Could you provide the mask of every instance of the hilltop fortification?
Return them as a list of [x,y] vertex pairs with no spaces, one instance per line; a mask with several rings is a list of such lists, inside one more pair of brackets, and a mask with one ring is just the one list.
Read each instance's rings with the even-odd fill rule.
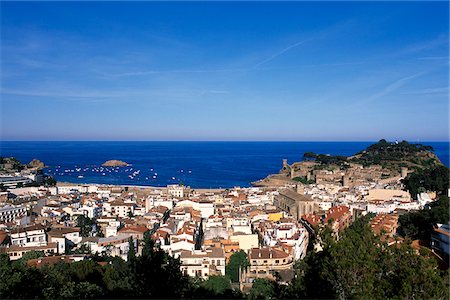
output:
[[371,182],[384,183],[395,182],[401,178],[405,178],[408,174],[417,170],[442,165],[438,157],[434,154],[432,146],[427,146],[420,144],[411,144],[406,141],[398,142],[388,142],[385,140],[380,140],[379,142],[371,145],[365,149],[349,157],[343,156],[336,156],[306,152],[303,156],[303,161],[290,164],[284,158],[281,171],[262,180],[252,184],[256,186],[281,185],[299,182],[306,184],[309,183],[339,183],[343,186],[349,186]]

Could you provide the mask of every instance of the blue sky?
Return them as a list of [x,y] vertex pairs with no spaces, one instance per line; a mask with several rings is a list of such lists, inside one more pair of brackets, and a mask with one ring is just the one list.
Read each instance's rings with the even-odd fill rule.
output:
[[1,2],[1,132],[3,140],[284,140],[288,141],[405,139],[415,141],[448,140],[448,53],[448,2],[286,2],[282,3],[252,2],[205,3],[111,2],[96,3],[32,2],[23,3]]

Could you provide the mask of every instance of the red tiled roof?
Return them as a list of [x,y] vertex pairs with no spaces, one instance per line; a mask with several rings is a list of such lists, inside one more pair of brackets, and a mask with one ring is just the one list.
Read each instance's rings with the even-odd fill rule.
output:
[[128,226],[119,230],[119,233],[139,233],[143,234],[149,230],[147,227],[143,226]]
[[341,205],[342,206],[338,206],[330,208],[325,215],[324,222],[325,224],[329,222],[327,221],[331,219],[335,220],[339,220],[345,216],[345,215],[350,213],[349,207]]

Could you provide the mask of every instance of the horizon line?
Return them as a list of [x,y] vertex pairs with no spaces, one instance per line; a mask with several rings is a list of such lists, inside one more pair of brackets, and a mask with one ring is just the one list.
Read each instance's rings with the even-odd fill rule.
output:
[[[295,142],[379,142],[381,139],[377,140],[0,140],[0,143],[5,142],[246,142],[250,143],[255,142],[278,142],[282,143]],[[398,140],[394,140],[384,139],[388,142],[392,142],[399,141],[397,142],[406,141],[412,143],[431,142],[435,142],[450,143],[450,140],[408,140],[404,139]]]

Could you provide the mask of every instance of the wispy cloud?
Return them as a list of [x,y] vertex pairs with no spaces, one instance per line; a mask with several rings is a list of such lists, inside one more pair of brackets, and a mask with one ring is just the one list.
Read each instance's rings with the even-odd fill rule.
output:
[[202,69],[194,70],[196,69],[176,70],[148,70],[128,72],[119,73],[113,74],[115,73],[109,73],[109,74],[102,72],[101,75],[107,77],[118,77],[141,76],[149,75],[166,74],[177,74],[200,73],[222,73],[233,72],[246,71],[250,69],[243,68],[241,69],[237,68],[235,69]]
[[267,63],[282,55],[288,51],[299,46],[304,44],[305,43],[311,39],[307,39],[307,40],[300,41],[290,45],[279,51],[275,53],[269,57],[257,63],[253,68],[257,68],[262,65]]
[[12,89],[2,88],[0,91],[0,95],[22,96],[40,98],[51,98],[61,100],[79,100],[103,102],[112,101],[131,101],[135,99],[143,100],[164,98],[164,101],[176,99],[189,98],[210,95],[215,95],[228,94],[230,91],[215,89],[194,89],[166,89],[150,90],[142,88],[141,89],[108,91],[89,89],[80,87],[76,89],[72,88],[60,89],[35,89],[31,88],[25,89]]
[[426,50],[430,50],[438,48],[444,46],[448,47],[448,35],[440,35],[436,37],[436,38],[418,43],[410,45],[404,49],[402,50],[407,53],[416,52],[421,52]]
[[428,56],[424,57],[420,57],[416,59],[418,60],[449,60],[449,56]]
[[28,97],[41,97],[64,98],[84,98],[88,99],[99,98],[118,98],[127,95],[127,93],[115,92],[87,91],[82,89],[78,91],[74,91],[66,90],[62,91],[52,90],[26,89],[19,89],[21,90],[13,89],[9,89],[1,88],[0,93],[3,95],[30,96]]
[[354,65],[361,65],[367,63],[364,61],[359,61],[355,62],[342,62],[314,64],[303,64],[295,66],[279,67],[258,67],[236,68],[203,69],[189,69],[181,70],[183,69],[167,70],[150,70],[134,71],[119,73],[110,73],[102,72],[97,70],[96,73],[103,77],[112,78],[116,77],[118,78],[122,77],[145,76],[149,75],[170,74],[191,74],[224,73],[249,72],[250,71],[262,71],[285,70],[290,70],[306,68],[315,67],[325,67],[329,66],[334,67]]
[[376,93],[372,94],[372,95],[353,104],[350,106],[360,106],[368,104],[384,97],[394,92],[403,86],[410,81],[421,76],[425,74],[427,72],[422,71],[409,76],[403,77],[391,83],[386,86],[380,91]]
[[429,88],[416,90],[408,91],[400,94],[407,95],[437,95],[435,94],[444,95],[448,95],[449,89],[449,87],[440,87],[436,88]]

